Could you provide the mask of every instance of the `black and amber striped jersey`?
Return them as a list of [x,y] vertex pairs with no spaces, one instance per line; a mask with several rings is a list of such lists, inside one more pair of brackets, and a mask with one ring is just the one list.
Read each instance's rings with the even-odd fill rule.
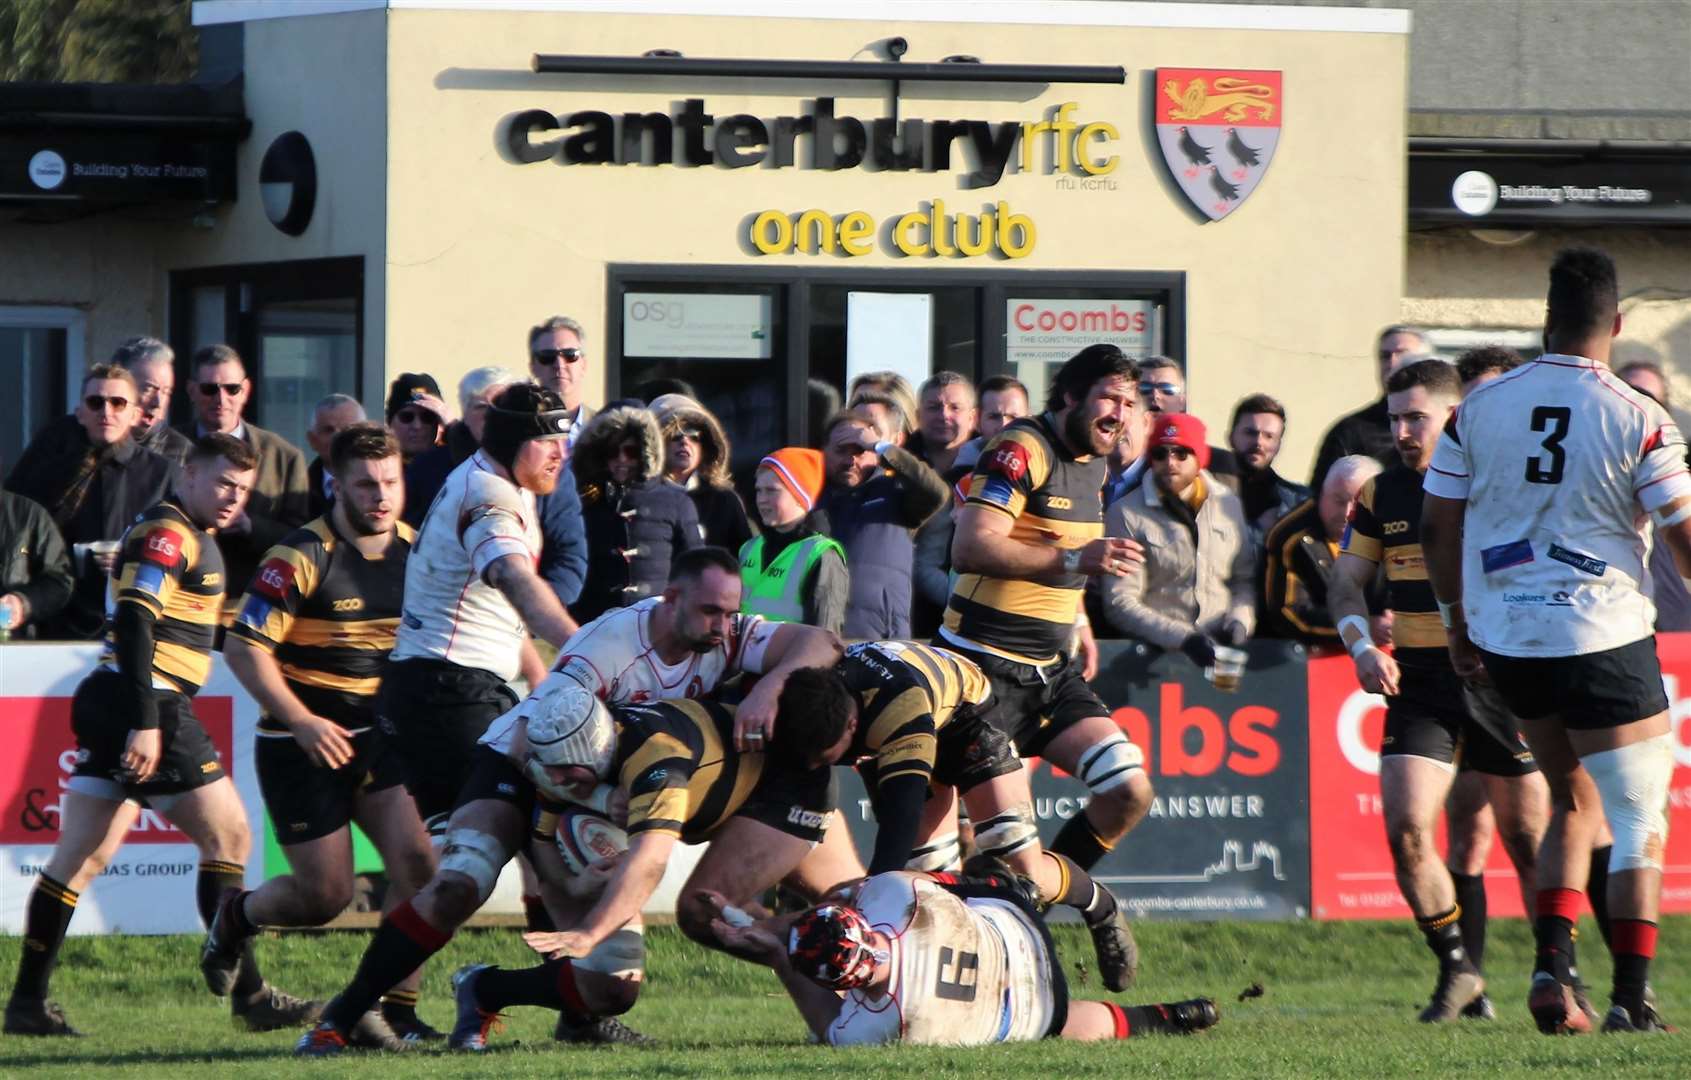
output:
[[[1010,538],[1031,545],[1078,548],[1103,535],[1102,487],[1106,473],[1105,458],[1071,454],[1057,431],[1050,412],[1013,421],[986,446],[967,484],[967,504],[1006,515],[1013,521]],[[944,619],[941,637],[965,648],[984,649],[1023,663],[1045,664],[1066,650],[1073,634],[1087,579],[1082,573],[1066,574],[1038,581],[965,572],[955,582]]]
[[1401,664],[1442,669],[1450,666],[1446,637],[1426,569],[1420,537],[1423,490],[1423,474],[1400,464],[1392,467],[1367,482],[1358,495],[1341,544],[1341,552],[1384,566],[1388,605],[1393,614],[1393,655]]
[[154,646],[151,660],[153,687],[194,695],[209,675],[221,604],[225,593],[224,563],[214,537],[193,523],[178,506],[166,501],[142,513],[123,535],[117,564],[108,582],[106,636],[101,665],[118,670],[118,647],[115,615],[121,605],[135,605],[152,617]]
[[[401,613],[407,560],[415,535],[410,526],[400,523],[386,550],[377,557],[364,556],[353,542],[338,534],[327,514],[294,531],[265,553],[228,631],[273,654],[291,690],[309,710],[354,730],[370,726],[372,704],[384,665],[392,649]],[[285,727],[267,716],[260,721],[260,729],[280,733]]]
[[937,747],[937,734],[961,707],[982,705],[990,698],[990,682],[974,663],[950,651],[904,641],[861,642],[848,647],[835,669],[859,701],[860,711],[852,743],[843,761],[848,763],[872,756],[877,788],[895,777],[912,774],[931,778]]
[[719,703],[690,700],[671,700],[644,704],[612,707],[620,728],[614,782],[628,794],[628,835],[648,831],[668,832],[691,844],[708,840],[713,831],[732,816],[759,807],[758,819],[772,827],[816,840],[833,806],[832,778],[827,767],[800,773],[770,760],[764,753],[738,753],[733,746],[734,708]]

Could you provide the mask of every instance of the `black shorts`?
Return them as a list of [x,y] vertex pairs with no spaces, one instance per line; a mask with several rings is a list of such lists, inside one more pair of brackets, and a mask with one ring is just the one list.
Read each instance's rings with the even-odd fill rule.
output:
[[[830,816],[838,804],[838,784],[831,766],[823,766],[805,773],[766,766],[765,772],[746,800],[732,816],[748,818],[776,830],[812,843],[819,843],[822,839]],[[684,829],[682,839],[688,843],[709,839],[708,833],[700,836]]]
[[1453,766],[1458,764],[1484,774],[1509,777],[1527,775],[1539,769],[1512,716],[1495,694],[1485,690],[1473,697],[1453,671],[1426,671],[1406,666],[1401,669],[1401,694],[1388,698],[1381,757],[1410,756],[1425,758]]
[[993,654],[965,649],[946,639],[937,637],[932,644],[956,652],[975,663],[989,679],[993,697],[981,713],[982,719],[1009,738],[1020,758],[1041,756],[1050,741],[1079,722],[1094,717],[1110,717],[1110,711],[1082,676],[1080,658],[1058,659],[1044,667],[1016,662]]
[[[963,706],[955,711],[951,719],[937,734],[935,757],[931,773],[930,796],[938,789],[954,789],[959,793],[966,793],[980,784],[1022,768],[1008,737],[983,719],[981,713],[990,709],[990,701],[981,707]],[[873,791],[878,787],[878,770],[876,758],[868,757],[857,763],[856,767],[868,790]]]
[[1517,715],[1531,720],[1559,715],[1565,728],[1579,730],[1607,729],[1632,723],[1669,710],[1653,635],[1627,645],[1601,652],[1559,657],[1527,658],[1506,656],[1481,650],[1484,665],[1494,684]]
[[439,830],[458,802],[459,793],[468,778],[478,740],[492,722],[519,702],[514,692],[494,673],[435,660],[413,658],[388,665],[376,696],[375,709],[379,725],[401,765],[404,782],[416,802],[418,813],[433,832]]
[[505,754],[479,744],[471,754],[466,782],[459,793],[454,809],[476,801],[489,800],[504,802],[517,808],[521,813],[526,827],[534,822],[537,810],[538,792],[534,785]]
[[260,729],[255,739],[255,766],[261,792],[279,844],[285,846],[307,842],[333,834],[352,822],[358,796],[391,788],[402,783],[399,761],[389,750],[381,730],[371,727],[352,735],[353,760],[335,770],[314,763],[291,735]]
[[191,699],[177,691],[154,690],[162,747],[158,769],[148,781],[139,785],[126,779],[127,771],[120,762],[131,732],[113,717],[132,715],[133,709],[124,707],[123,696],[134,692],[125,676],[102,669],[92,673],[79,684],[73,698],[71,720],[78,751],[70,789],[116,801],[181,794],[215,782],[226,775],[215,747],[193,712]]

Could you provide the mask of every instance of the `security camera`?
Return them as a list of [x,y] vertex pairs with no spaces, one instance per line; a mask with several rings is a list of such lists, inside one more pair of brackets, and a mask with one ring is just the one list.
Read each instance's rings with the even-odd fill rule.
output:
[[884,44],[887,54],[892,61],[899,61],[908,51],[909,45],[907,39],[900,37],[887,38]]

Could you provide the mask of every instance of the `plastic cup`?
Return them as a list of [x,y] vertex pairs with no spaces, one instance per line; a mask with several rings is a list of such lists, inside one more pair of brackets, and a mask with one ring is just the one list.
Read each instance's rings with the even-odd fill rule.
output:
[[1215,663],[1205,671],[1206,677],[1219,692],[1233,693],[1238,690],[1249,654],[1244,650],[1226,646],[1214,646]]

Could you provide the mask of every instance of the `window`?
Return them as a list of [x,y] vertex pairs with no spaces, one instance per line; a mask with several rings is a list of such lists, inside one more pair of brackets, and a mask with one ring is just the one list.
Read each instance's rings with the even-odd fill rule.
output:
[[1426,333],[1431,355],[1453,363],[1467,350],[1489,345],[1502,345],[1517,351],[1525,361],[1533,359],[1543,352],[1543,329],[1481,329],[1427,328]]
[[85,315],[76,309],[57,307],[0,307],[0,380],[10,391],[0,396],[0,458],[9,470],[38,431],[49,421],[70,411],[70,402],[81,389],[77,384],[84,369]]

